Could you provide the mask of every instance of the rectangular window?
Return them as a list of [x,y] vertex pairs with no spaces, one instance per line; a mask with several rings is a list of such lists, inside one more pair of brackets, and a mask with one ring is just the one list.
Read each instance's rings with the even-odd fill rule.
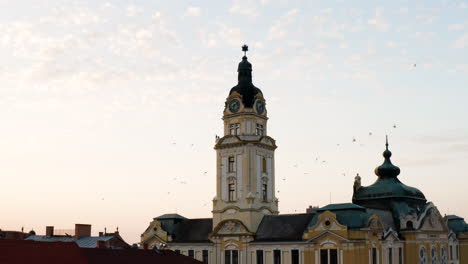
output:
[[231,250],[226,250],[225,253],[225,264],[231,264]]
[[262,185],[262,198],[264,202],[268,201],[267,189],[267,185],[268,184],[264,183]]
[[208,250],[203,250],[202,253],[202,259],[203,263],[204,263],[208,264],[209,262],[209,255]]
[[234,172],[235,170],[235,158],[233,157],[229,157],[228,160],[228,172]]
[[451,260],[453,260],[453,247],[454,246],[450,245],[449,253],[450,259]]
[[238,250],[226,250],[225,253],[225,264],[239,264],[239,255]]
[[399,258],[398,256],[399,260],[399,264],[403,264],[403,251],[401,247],[400,249],[399,247],[398,252]]
[[281,264],[281,250],[275,250],[273,252],[274,254],[273,259],[274,257],[273,261],[274,260],[273,264]]
[[228,200],[231,201],[231,202],[236,200],[235,197],[236,199],[235,192],[235,182],[230,182],[228,185],[228,196],[229,194]]
[[264,264],[264,257],[263,250],[256,250],[256,264]]
[[393,254],[392,250],[393,252],[392,248],[389,248],[388,251],[388,262],[389,264],[393,264]]
[[262,160],[262,171],[263,173],[267,173],[267,161],[265,157],[263,157]]
[[291,250],[291,264],[299,264],[299,250]]
[[328,250],[324,249],[321,249],[320,252],[320,264],[328,264]]
[[370,264],[377,264],[377,250],[376,248],[372,248],[372,263]]
[[193,258],[194,256],[194,250],[188,250],[188,256]]
[[459,245],[456,245],[456,258],[458,261],[459,257]]
[[180,254],[180,250],[175,250],[175,253]]
[[240,123],[237,123],[229,125],[229,134],[232,135],[240,135]]
[[338,258],[337,249],[329,249],[330,257],[330,263],[328,264],[338,264]]
[[256,127],[256,135],[261,136],[265,135],[264,134],[264,129],[263,125],[259,124],[257,124]]

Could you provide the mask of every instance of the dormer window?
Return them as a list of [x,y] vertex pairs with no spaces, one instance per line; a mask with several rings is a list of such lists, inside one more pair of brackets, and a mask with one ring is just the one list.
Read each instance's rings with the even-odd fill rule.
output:
[[229,134],[232,135],[240,135],[240,123],[236,123],[234,124],[230,124],[229,127]]
[[256,124],[256,135],[261,136],[265,135],[264,134],[264,126],[260,124]]

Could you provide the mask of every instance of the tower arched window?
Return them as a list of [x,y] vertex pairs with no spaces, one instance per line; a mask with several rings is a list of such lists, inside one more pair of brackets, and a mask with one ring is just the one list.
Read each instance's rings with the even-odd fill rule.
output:
[[262,201],[266,202],[267,200],[268,202],[268,183],[267,179],[263,179],[262,182]]
[[234,156],[230,156],[232,157],[228,157],[228,172],[234,172],[235,170],[235,160]]
[[232,202],[235,201],[236,201],[236,179],[232,177],[231,177],[228,182],[228,201]]
[[265,135],[264,134],[264,126],[260,124],[256,124],[256,135],[261,136]]
[[263,173],[267,173],[267,161],[265,157],[263,157],[262,160],[262,171]]

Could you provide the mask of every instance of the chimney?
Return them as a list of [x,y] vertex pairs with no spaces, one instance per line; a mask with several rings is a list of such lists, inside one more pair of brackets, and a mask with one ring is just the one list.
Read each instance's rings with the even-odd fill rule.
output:
[[91,225],[85,224],[75,224],[75,238],[80,239],[78,238],[86,237],[90,237],[91,235]]
[[104,235],[104,233],[103,232],[99,232],[99,237],[103,237]]
[[46,236],[51,237],[54,235],[54,226],[46,226]]
[[102,248],[100,249],[106,248],[106,241],[100,240],[98,240],[97,243],[97,248]]

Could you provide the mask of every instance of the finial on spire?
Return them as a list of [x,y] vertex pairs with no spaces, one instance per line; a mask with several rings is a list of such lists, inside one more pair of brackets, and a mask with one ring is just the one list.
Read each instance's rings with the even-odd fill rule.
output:
[[386,150],[388,150],[388,144],[389,146],[388,141],[388,135],[386,135]]
[[242,47],[242,51],[244,52],[244,56],[246,56],[246,52],[248,51],[248,47],[245,43]]

